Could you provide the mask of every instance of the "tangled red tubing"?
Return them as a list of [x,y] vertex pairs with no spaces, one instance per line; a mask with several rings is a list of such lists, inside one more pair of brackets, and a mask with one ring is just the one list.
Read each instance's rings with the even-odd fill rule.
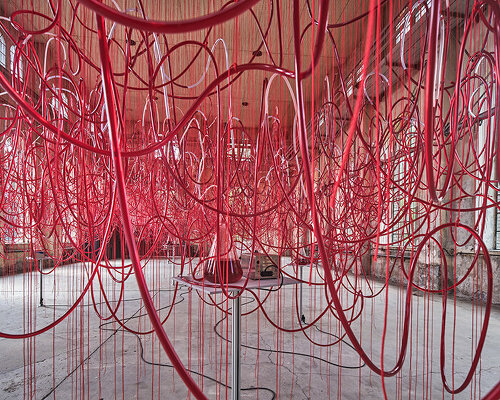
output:
[[[250,0],[230,1],[191,19],[151,19],[142,0],[106,4],[96,0],[50,0],[38,9],[19,9],[0,19],[5,61],[0,71],[2,127],[0,233],[3,242],[28,242],[31,252],[41,250],[52,256],[55,265],[48,275],[68,261],[69,253],[53,250],[71,247],[71,256],[92,264],[84,287],[67,311],[44,327],[22,333],[0,332],[2,338],[22,339],[35,336],[58,326],[96,286],[106,295],[101,276],[109,273],[121,284],[135,277],[155,334],[179,375],[196,398],[207,398],[173,349],[144,277],[144,263],[160,254],[166,243],[197,245],[197,254],[182,251],[182,273],[201,279],[214,231],[226,220],[241,252],[261,251],[290,256],[293,263],[305,257],[316,268],[321,280],[304,279],[304,283],[324,287],[327,304],[311,322],[290,330],[268,316],[263,307],[266,300],[255,295],[257,306],[278,330],[305,333],[325,314],[331,314],[342,325],[342,339],[350,342],[366,366],[381,377],[385,396],[384,379],[401,371],[411,339],[412,298],[415,291],[443,296],[440,366],[443,387],[450,393],[461,393],[473,380],[484,345],[494,296],[495,234],[489,226],[500,210],[496,176],[500,176],[500,107],[498,102],[500,67],[500,4],[494,0],[461,3],[417,0],[408,4],[391,0],[362,2],[364,12],[340,22],[329,0],[293,1],[287,20],[287,2]],[[389,280],[406,285],[396,363],[390,366],[374,361],[353,327],[361,316],[365,300],[387,294]],[[471,279],[476,283],[482,314],[470,366],[462,383],[448,383],[446,370],[446,297],[460,291]],[[123,237],[131,264],[118,268],[111,264],[105,248],[118,236]],[[377,268],[384,282],[382,290],[362,290],[359,283]],[[349,60],[339,31],[355,32],[361,39]],[[256,92],[250,111],[232,102],[245,90]],[[144,334],[125,325],[116,312],[121,305],[106,301],[108,314],[128,331]],[[248,39],[253,51],[238,53],[238,36]],[[456,259],[461,254],[469,253],[467,268],[460,271]],[[291,34],[291,59],[286,57],[286,33]],[[334,73],[319,66],[328,57]],[[353,295],[348,305],[342,299],[343,291]],[[298,270],[281,272],[298,280]],[[232,48],[223,38],[231,31]],[[222,287],[227,298],[232,297],[227,285]]]

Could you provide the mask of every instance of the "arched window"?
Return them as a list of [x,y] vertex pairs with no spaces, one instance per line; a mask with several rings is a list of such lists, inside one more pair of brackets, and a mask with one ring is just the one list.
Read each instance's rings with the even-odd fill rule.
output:
[[4,37],[0,32],[0,66],[6,68],[7,64],[7,63],[6,42]]

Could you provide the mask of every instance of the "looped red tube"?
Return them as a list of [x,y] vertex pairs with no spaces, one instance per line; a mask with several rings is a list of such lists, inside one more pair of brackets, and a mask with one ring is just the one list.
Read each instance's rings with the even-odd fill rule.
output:
[[260,0],[240,0],[223,8],[219,11],[203,16],[187,20],[167,22],[134,17],[111,8],[101,3],[97,0],[78,0],[79,2],[95,12],[96,14],[128,27],[134,28],[139,30],[157,33],[174,34],[191,32],[208,28],[225,22],[236,17],[254,6]]
[[112,81],[112,73],[108,51],[107,38],[105,30],[104,21],[102,17],[96,16],[99,35],[99,45],[101,60],[106,109],[109,127],[109,135],[111,146],[112,159],[115,171],[120,208],[122,219],[122,224],[139,289],[151,322],[161,344],[174,367],[188,388],[197,399],[207,399],[207,398],[189,374],[174,349],[168,338],[159,318],[153,303],[142,269],[137,247],[131,229],[124,175],[121,153],[120,142],[118,134],[118,125],[116,119],[114,93]]

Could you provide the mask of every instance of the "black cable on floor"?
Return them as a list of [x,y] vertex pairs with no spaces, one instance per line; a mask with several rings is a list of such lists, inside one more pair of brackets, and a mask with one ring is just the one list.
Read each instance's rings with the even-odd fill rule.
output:
[[[310,354],[293,352],[291,351],[282,350],[266,349],[258,347],[247,345],[241,344],[241,346],[246,348],[258,351],[263,351],[273,353],[287,354],[292,355],[305,357],[312,358],[330,365],[345,369],[359,369],[365,366],[365,363],[359,366],[348,366],[340,364],[337,364],[319,357]],[[228,316],[224,316],[223,318],[218,321],[214,326],[214,331],[217,336],[221,339],[229,343],[232,341],[225,337],[217,331],[218,325],[224,321]],[[315,326],[317,330],[321,332],[332,336],[338,339],[351,348],[354,349],[352,345],[334,334],[320,330],[317,326]]]
[[[127,333],[135,335],[139,342],[140,348],[140,357],[143,362],[149,365],[169,368],[173,368],[173,365],[166,363],[157,363],[149,361],[144,358],[144,350],[141,336],[133,332],[125,331]],[[232,389],[230,385],[224,383],[210,376],[190,369],[185,369],[191,374],[203,377],[203,378],[227,388]],[[268,392],[272,395],[271,400],[276,400],[276,393],[271,389],[266,387],[260,386],[258,387],[239,388],[242,391],[257,391],[259,390]],[[100,325],[99,329],[106,330],[111,330],[104,327],[112,323],[111,321]],[[132,319],[141,317],[141,315],[136,315],[137,311],[134,315],[127,319],[126,323],[127,322]],[[158,311],[168,308],[176,304],[180,303],[180,301],[175,303],[158,309]],[[247,298],[250,300],[246,304],[250,303],[255,300],[252,298]],[[116,330],[124,330],[121,327]],[[180,296],[182,297],[182,302],[184,299],[181,294]]]
[[[172,364],[150,362],[144,358],[144,353],[142,341],[140,337],[136,335],[138,337],[140,346],[140,354],[141,360],[147,364],[162,367],[173,368]],[[218,380],[207,375],[193,370],[187,369],[188,372],[195,375],[203,377],[203,378],[227,388],[232,390],[232,387]],[[260,390],[268,392],[272,395],[271,400],[274,400],[276,397],[276,393],[271,389],[264,387],[249,387],[247,388],[240,388],[241,391],[251,391],[255,390],[256,391]]]
[[[115,330],[114,330],[112,334],[107,338],[83,360],[71,371],[55,386],[51,389],[49,393],[42,397],[41,400],[45,400],[68,378],[74,373],[86,362],[90,359],[92,355],[96,353],[101,347],[115,335],[123,329],[121,327]],[[137,317],[136,315],[144,308],[144,304],[131,316],[126,319],[124,323],[126,323],[130,320]],[[173,304],[177,304],[183,301],[184,299],[182,296],[183,292],[179,292],[179,296],[182,297],[180,301]],[[133,301],[142,300],[142,298],[135,299],[128,299],[125,301]],[[43,306],[47,308],[60,306],[64,305],[53,305],[51,306]],[[164,289],[159,291],[173,291],[176,289]],[[114,322],[112,321],[107,324]]]
[[[330,365],[346,369],[358,369],[364,367],[364,363],[359,366],[347,366],[335,363],[330,361],[310,354],[293,352],[284,350],[267,349],[243,344],[241,346],[252,350],[291,355],[311,358]],[[122,327],[115,329],[109,329],[105,327],[114,321],[110,321],[100,325],[99,328],[106,331],[112,331],[114,332],[91,353],[76,367],[53,388],[49,393],[44,396],[41,400],[47,399],[59,386],[79,368],[109,340],[120,331],[123,331]],[[137,337],[140,347],[140,355],[141,359],[145,364],[162,367],[173,368],[173,365],[165,363],[157,363],[144,359],[144,349],[141,336],[132,332],[125,331],[123,332],[133,334]],[[212,377],[193,370],[187,369],[189,373],[196,375],[227,388],[231,390],[231,386]],[[271,389],[264,387],[250,387],[246,388],[241,388],[242,391],[256,391],[260,390],[268,392],[272,395],[271,400],[276,399],[276,393]],[[217,327],[228,317],[224,315],[214,326],[214,332],[219,338],[231,344],[229,339],[225,337],[217,331]],[[183,301],[185,292],[179,292],[179,296],[180,300],[159,309],[157,311],[167,309]],[[133,319],[143,316],[142,314],[137,315],[145,306],[141,306],[134,314],[124,320],[124,324]],[[351,344],[331,333],[323,331],[315,326],[319,332],[335,337],[351,348],[354,348]],[[267,291],[277,291],[281,286],[284,279],[280,275],[281,281],[278,289],[270,289]],[[256,300],[252,298],[247,298],[249,301],[241,305],[248,304]],[[133,301],[140,300],[140,298],[135,299],[127,299],[127,301]],[[161,291],[174,291],[167,289]]]

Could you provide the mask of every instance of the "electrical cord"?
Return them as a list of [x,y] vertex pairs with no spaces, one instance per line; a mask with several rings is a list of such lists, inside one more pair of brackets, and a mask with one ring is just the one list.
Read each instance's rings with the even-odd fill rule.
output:
[[[279,354],[285,354],[297,356],[310,358],[337,367],[345,369],[359,369],[365,366],[365,363],[359,366],[348,366],[331,362],[320,357],[315,356],[310,354],[293,352],[291,351],[281,350],[267,349],[254,346],[247,345],[241,344],[241,346],[246,348],[258,351],[262,351]],[[217,322],[214,327],[214,331],[217,336],[221,339],[229,343],[232,343],[229,339],[220,334],[217,330],[218,325],[224,321],[228,317],[225,316]],[[337,338],[344,343],[350,347],[354,349],[353,346],[348,343],[342,339],[333,334],[326,332],[321,331],[316,327],[320,332],[328,334]]]
[[[55,386],[44,396],[40,400],[45,400],[73,374],[99,350],[101,349],[103,345],[107,342],[120,331],[124,331],[121,327],[116,329],[104,329],[102,330],[113,331],[113,333],[107,338],[96,348],[70,372]],[[143,304],[132,316],[126,318],[124,323],[126,323],[133,319],[142,316],[137,314],[144,308]],[[167,308],[172,306],[178,304],[184,300],[183,294],[186,293],[180,291],[179,296],[180,300],[168,306],[163,308]],[[44,308],[53,308],[57,307],[66,306],[61,304],[55,305],[45,305]],[[153,296],[162,291],[173,291],[176,289],[163,289],[157,291]],[[142,298],[137,298],[133,299],[121,300],[123,301],[133,301],[142,300]],[[112,323],[113,321],[100,325],[100,328],[105,325]],[[95,305],[102,304],[104,303],[98,303]]]
[[[349,366],[335,363],[320,357],[309,354],[282,350],[267,349],[255,346],[242,344],[241,346],[252,350],[280,354],[285,354],[309,358],[337,367],[345,369],[359,369],[365,366],[365,364],[358,366]],[[154,362],[146,359],[144,355],[144,347],[141,335],[131,332],[125,332],[135,335],[138,340],[140,348],[140,358],[144,363],[149,365],[169,368],[173,368],[172,364]],[[231,386],[210,376],[190,369],[186,370],[191,374],[202,377],[212,382],[232,390]],[[256,391],[261,390],[269,393],[272,395],[271,399],[274,400],[277,394],[270,388],[260,386],[256,387],[241,388],[242,391]],[[222,340],[231,344],[231,341],[218,332],[217,328],[228,316],[224,316],[215,323],[214,328],[214,333]],[[316,325],[316,329],[320,332],[337,338],[349,347],[354,349],[352,345],[334,334],[321,330]],[[253,297],[241,296],[247,301],[241,305],[249,304],[255,301]],[[111,330],[105,327],[113,322],[106,322],[99,327],[103,330]],[[130,317],[125,322],[142,316],[136,313]],[[180,300],[173,305],[177,304],[184,300],[183,293],[179,293]],[[280,271],[280,284],[278,290],[283,284],[283,275]],[[168,305],[157,310],[159,311],[171,307],[172,305]],[[261,289],[269,291],[276,291],[277,289]],[[123,329],[119,328],[113,332]]]
[[[144,356],[144,350],[141,336],[133,332],[129,332],[125,331],[125,333],[130,333],[136,336],[138,340],[140,348],[140,357],[143,362],[148,365],[164,367],[169,368],[174,368],[173,364],[163,363],[157,363],[147,360]],[[231,386],[212,377],[190,369],[186,369],[189,373],[194,375],[203,377],[203,378],[227,388],[232,390]],[[274,400],[276,397],[276,393],[271,389],[264,387],[255,387],[241,388],[240,391],[256,391],[260,390],[268,392],[272,395],[271,400]],[[171,305],[159,308],[158,311],[165,309],[184,301],[183,292],[183,293],[179,293],[181,300]],[[100,329],[107,331],[112,330],[104,327],[110,324],[113,322],[107,322],[100,325]],[[127,319],[126,322],[136,318],[139,318],[144,315],[137,315],[137,312],[134,315]],[[118,330],[123,330],[122,328],[118,328],[118,329],[114,331],[114,335]],[[248,298],[252,301],[243,304],[247,304],[255,300]],[[189,288],[188,291],[192,291]],[[139,311],[144,307],[142,307],[138,311]]]

